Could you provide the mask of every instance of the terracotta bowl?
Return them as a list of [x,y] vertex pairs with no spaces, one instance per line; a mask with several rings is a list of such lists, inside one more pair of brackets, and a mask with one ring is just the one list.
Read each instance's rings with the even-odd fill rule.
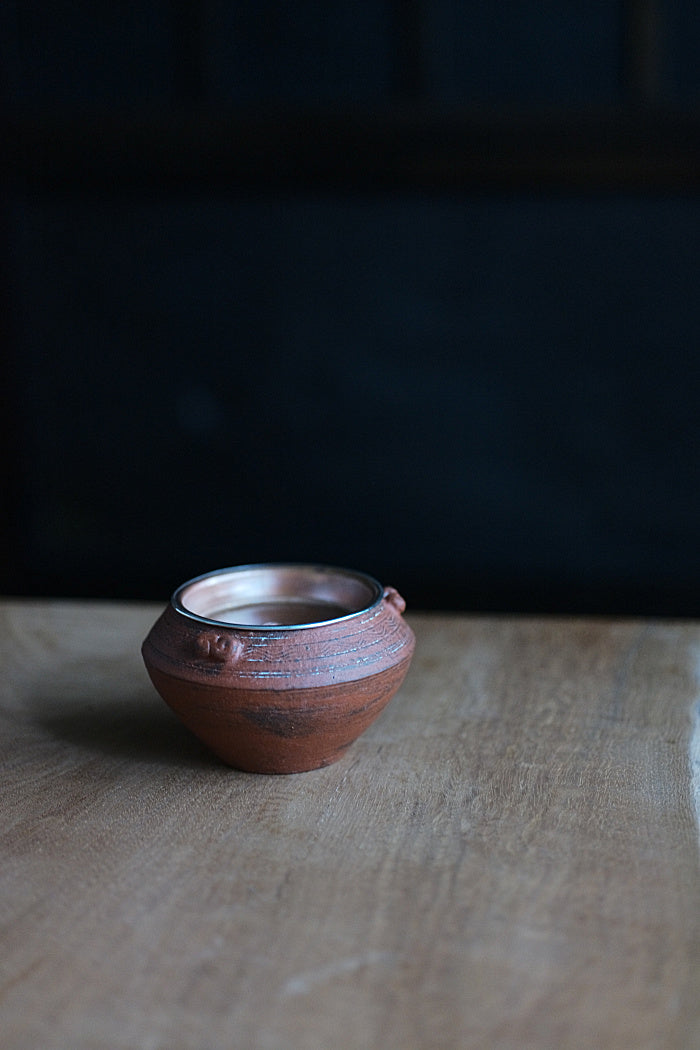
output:
[[178,588],[142,646],[143,658],[155,688],[184,724],[223,761],[246,772],[289,773],[313,769],[336,761],[380,713],[401,684],[408,669],[416,640],[402,616],[406,604],[397,592],[362,573],[323,566],[270,564],[222,569],[190,580]]

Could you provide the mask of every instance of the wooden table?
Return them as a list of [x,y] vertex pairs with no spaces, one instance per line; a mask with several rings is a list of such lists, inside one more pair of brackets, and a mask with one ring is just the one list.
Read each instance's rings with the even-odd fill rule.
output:
[[0,838],[0,1044],[4,1050],[219,1050],[354,1050],[360,1048],[519,1050],[700,1048],[700,857],[692,753],[697,711],[700,624],[417,615],[410,618],[419,644],[409,679],[381,717],[337,766],[288,778],[245,775],[221,766],[187,735],[153,691],[140,661],[139,644],[160,609],[146,604],[5,602],[0,605],[2,780]]

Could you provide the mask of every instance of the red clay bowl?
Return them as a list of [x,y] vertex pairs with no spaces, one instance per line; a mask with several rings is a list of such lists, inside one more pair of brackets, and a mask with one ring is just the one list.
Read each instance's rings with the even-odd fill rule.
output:
[[142,656],[156,690],[186,726],[225,763],[245,771],[267,773],[293,773],[317,768],[335,762],[375,719],[401,685],[409,666],[415,645],[414,635],[402,616],[406,604],[393,588],[384,588],[368,575],[326,566],[269,564],[221,569],[196,578],[180,586],[143,643]]

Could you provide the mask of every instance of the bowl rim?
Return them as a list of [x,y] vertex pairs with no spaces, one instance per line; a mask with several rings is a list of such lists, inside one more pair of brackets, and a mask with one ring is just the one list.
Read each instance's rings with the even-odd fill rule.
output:
[[[358,570],[320,563],[294,562],[259,562],[225,567],[209,571],[187,580],[178,586],[171,596],[170,603],[175,612],[189,620],[221,629],[262,633],[300,631],[342,623],[371,612],[380,605],[385,596],[385,589],[376,578],[369,574]],[[194,585],[217,576],[226,576],[241,572],[256,570],[280,570],[289,569],[349,577],[365,584],[374,592],[374,598],[367,605],[342,615],[313,622],[293,624],[253,624],[228,621],[207,617],[193,611],[185,606],[181,598],[187,589]]]

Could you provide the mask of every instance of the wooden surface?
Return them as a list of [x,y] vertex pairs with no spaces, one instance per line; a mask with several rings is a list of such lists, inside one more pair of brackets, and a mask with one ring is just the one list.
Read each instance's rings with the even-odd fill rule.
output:
[[638,1050],[700,1047],[700,857],[690,758],[700,636],[699,624],[408,616],[418,639],[414,665],[399,695],[341,763],[318,772],[278,778],[239,774],[218,764],[190,739],[152,690],[140,660],[139,643],[160,609],[142,605],[6,602],[1,605],[0,1042],[4,1050],[132,1050],[429,1048]]

